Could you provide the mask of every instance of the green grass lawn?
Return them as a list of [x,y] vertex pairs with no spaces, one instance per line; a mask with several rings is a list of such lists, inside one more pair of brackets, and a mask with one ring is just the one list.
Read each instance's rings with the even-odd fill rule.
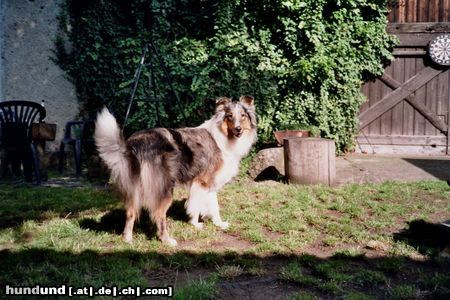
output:
[[265,299],[282,296],[289,299],[312,299],[329,298],[352,299],[383,299],[450,298],[450,260],[442,256],[441,250],[450,243],[450,235],[436,223],[450,218],[449,187],[446,182],[391,183],[335,187],[286,185],[275,182],[256,183],[242,179],[225,187],[219,195],[223,219],[233,224],[226,232],[215,227],[207,220],[203,230],[198,230],[187,223],[183,207],[186,191],[177,190],[174,204],[169,213],[169,225],[172,236],[179,242],[179,247],[172,249],[161,244],[155,237],[155,228],[144,214],[136,226],[132,245],[122,242],[120,235],[124,225],[125,217],[118,195],[112,191],[88,185],[84,188],[17,186],[0,185],[0,297],[4,297],[5,286],[46,286],[99,287],[103,286],[123,288],[129,286],[152,287],[173,286],[176,299],[240,298],[251,297]]

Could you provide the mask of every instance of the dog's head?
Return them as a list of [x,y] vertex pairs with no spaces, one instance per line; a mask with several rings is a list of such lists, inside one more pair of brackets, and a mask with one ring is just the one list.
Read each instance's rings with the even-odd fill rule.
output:
[[229,98],[225,97],[218,98],[216,101],[216,115],[221,132],[229,138],[236,139],[247,134],[252,134],[256,129],[256,116],[253,96],[241,96],[239,101],[233,101]]

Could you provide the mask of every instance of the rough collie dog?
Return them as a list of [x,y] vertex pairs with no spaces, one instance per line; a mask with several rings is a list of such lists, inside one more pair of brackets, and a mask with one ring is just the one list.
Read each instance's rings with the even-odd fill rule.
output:
[[176,184],[183,184],[189,186],[189,197],[186,203],[186,211],[190,218],[190,223],[200,229],[203,224],[199,222],[199,217],[210,217],[214,224],[225,230],[230,224],[221,220],[217,196],[217,191],[237,174],[241,158],[246,155],[256,139],[256,117],[253,97],[243,95],[236,103],[225,97],[216,100],[216,111],[212,118],[195,128],[170,129],[160,128],[143,130],[135,133],[125,141],[115,119],[105,107],[98,115],[95,132],[95,139],[99,154],[111,171],[112,176],[122,194],[126,212],[126,222],[123,234],[124,241],[131,242],[134,223],[142,208],[146,209],[157,228],[157,236],[162,242],[174,247],[178,243],[169,235],[166,222],[166,213],[172,202],[173,189]]

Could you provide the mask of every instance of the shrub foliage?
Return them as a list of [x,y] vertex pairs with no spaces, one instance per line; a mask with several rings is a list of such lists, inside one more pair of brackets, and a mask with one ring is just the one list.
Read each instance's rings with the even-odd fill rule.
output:
[[[231,0],[227,1],[211,0],[66,0],[60,17],[62,31],[57,40],[57,60],[75,83],[82,110],[93,113],[105,104],[112,108],[120,120],[125,114],[133,77],[144,46],[151,41],[158,50],[162,63],[158,61],[154,51],[150,51],[136,94],[136,98],[127,127],[132,130],[159,125],[164,126],[197,125],[212,113],[215,98],[221,96],[239,97],[242,93],[253,95],[257,101],[260,141],[269,141],[273,130],[288,126],[317,126],[321,131],[322,136],[334,139],[340,152],[350,148],[357,128],[357,113],[364,98],[360,90],[362,79],[383,73],[383,63],[390,61],[395,39],[386,33],[387,0]],[[167,68],[171,80],[165,76],[163,65]]]

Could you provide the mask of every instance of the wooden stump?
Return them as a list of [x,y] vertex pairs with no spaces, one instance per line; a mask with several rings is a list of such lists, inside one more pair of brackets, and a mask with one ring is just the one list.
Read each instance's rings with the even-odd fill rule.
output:
[[288,138],[284,140],[285,173],[289,183],[304,184],[323,184],[330,185],[334,184],[336,171],[335,164],[335,144],[333,140],[318,138]]

